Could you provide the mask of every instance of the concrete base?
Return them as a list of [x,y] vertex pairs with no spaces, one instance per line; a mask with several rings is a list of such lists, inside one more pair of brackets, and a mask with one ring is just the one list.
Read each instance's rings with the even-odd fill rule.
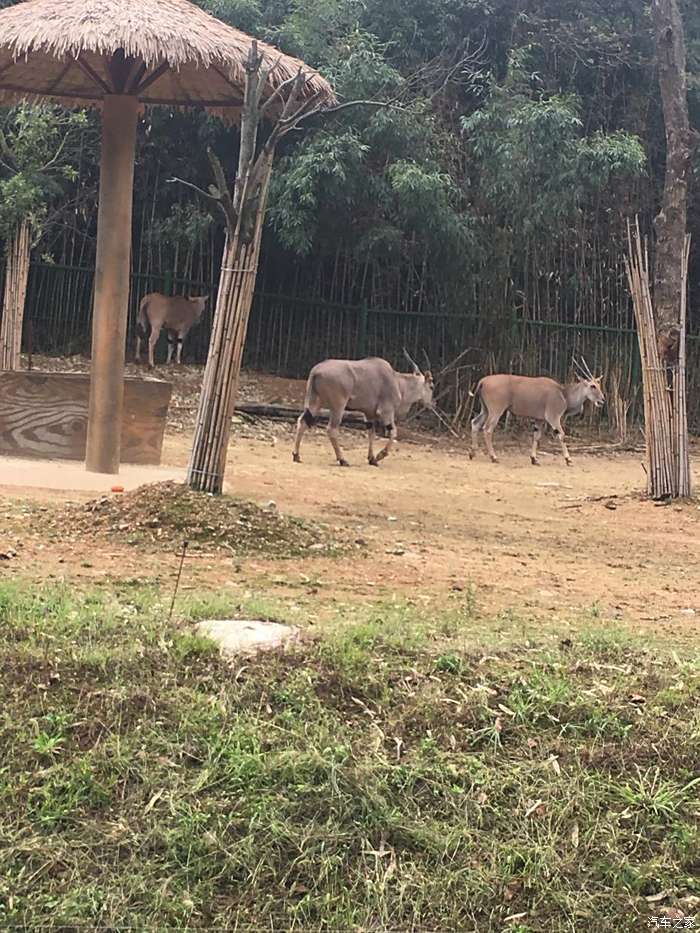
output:
[[87,472],[84,464],[66,461],[27,459],[0,457],[0,490],[5,486],[10,491],[19,488],[45,489],[55,491],[109,493],[112,486],[121,486],[127,491],[148,483],[168,481],[184,482],[185,476],[185,468],[126,465],[122,464],[118,475],[102,474]]
[[196,627],[198,632],[218,642],[222,654],[226,656],[247,655],[279,647],[296,639],[299,633],[297,628],[268,621],[250,620],[203,620]]

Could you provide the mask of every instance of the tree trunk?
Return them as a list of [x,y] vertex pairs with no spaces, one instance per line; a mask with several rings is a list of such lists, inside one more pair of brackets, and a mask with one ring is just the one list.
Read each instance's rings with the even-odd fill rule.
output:
[[[659,80],[666,134],[666,168],[662,206],[655,220],[654,317],[656,329],[656,353],[650,355],[644,373],[646,393],[653,392],[652,368],[672,371],[671,386],[667,378],[653,381],[664,396],[655,399],[654,412],[658,420],[653,432],[664,439],[664,443],[649,447],[649,491],[653,498],[689,496],[691,492],[685,389],[685,340],[681,338],[683,310],[685,298],[687,259],[686,231],[687,221],[687,193],[692,153],[696,136],[689,126],[687,99],[685,38],[678,0],[652,0],[651,8],[654,24]],[[647,424],[648,436],[652,426]]]
[[680,319],[683,255],[687,221],[687,193],[694,138],[694,133],[690,129],[687,104],[686,57],[683,24],[677,0],[653,0],[652,8],[655,30],[657,61],[666,135],[666,158],[665,181],[661,210],[655,219],[655,235],[654,301],[660,350],[663,358],[673,363],[677,354]]
[[31,243],[31,230],[29,221],[25,219],[20,221],[11,240],[7,245],[6,260],[6,271],[2,318],[0,325],[0,370],[19,370],[20,363],[22,331],[30,263]]

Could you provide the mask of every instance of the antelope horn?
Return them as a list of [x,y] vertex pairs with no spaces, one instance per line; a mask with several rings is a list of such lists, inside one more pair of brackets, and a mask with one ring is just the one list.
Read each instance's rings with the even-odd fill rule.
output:
[[403,349],[403,353],[413,370],[414,374],[420,375],[420,369],[413,359],[411,357],[405,347]]
[[594,380],[594,377],[584,357],[581,357],[581,360],[585,369],[587,376],[590,380]]
[[578,373],[578,375],[587,380],[591,378],[589,374],[581,363],[574,357],[572,357],[573,364]]
[[429,358],[425,349],[422,349],[422,353],[424,357],[426,368],[425,367],[425,372],[431,372],[432,369],[431,364]]

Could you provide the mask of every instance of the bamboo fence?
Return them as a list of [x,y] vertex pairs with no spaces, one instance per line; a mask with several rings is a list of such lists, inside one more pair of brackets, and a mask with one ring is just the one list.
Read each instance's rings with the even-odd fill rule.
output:
[[[499,370],[527,374],[539,373],[565,379],[572,355],[584,356],[595,370],[606,373],[605,393],[620,400],[613,415],[615,433],[619,433],[624,410],[630,427],[642,418],[641,364],[636,329],[621,318],[620,326],[593,323],[579,324],[565,320],[533,320],[511,314],[507,319],[482,313],[478,307],[459,314],[441,311],[412,313],[393,308],[372,308],[334,303],[306,296],[268,292],[258,284],[250,311],[243,361],[246,368],[302,379],[314,363],[329,357],[357,358],[366,355],[380,355],[399,363],[403,345],[415,355],[425,348],[434,364],[440,368],[466,349],[470,351],[445,398],[444,408],[454,414],[461,406],[463,416],[468,416],[469,399],[462,391],[465,374],[477,378],[486,373]],[[33,262],[30,269],[25,329],[31,324],[33,353],[66,356],[89,351],[93,271],[90,267]],[[217,279],[208,275],[192,279],[167,275],[156,266],[132,274],[130,330],[127,339],[127,354],[133,350],[136,313],[141,297],[150,291],[189,295],[217,289]],[[700,432],[700,335],[687,335],[687,416],[695,434]],[[189,334],[183,351],[186,362],[205,363],[210,348],[213,328],[212,318],[208,314]],[[165,337],[157,348],[157,359],[165,360]]]

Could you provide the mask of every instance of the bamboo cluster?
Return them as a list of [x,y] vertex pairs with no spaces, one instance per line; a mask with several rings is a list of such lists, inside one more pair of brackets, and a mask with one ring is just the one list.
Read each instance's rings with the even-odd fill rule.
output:
[[674,371],[672,387],[668,385],[666,367],[659,355],[652,297],[651,298],[648,247],[642,240],[637,220],[635,234],[628,226],[628,255],[626,259],[626,270],[634,307],[642,366],[646,443],[647,492],[652,499],[663,499],[691,495],[691,485],[686,418],[685,365],[685,333],[687,273],[689,250],[689,236],[686,240],[684,253],[683,292],[681,307],[679,362]]
[[272,163],[272,157],[267,163],[261,186],[258,210],[252,239],[248,243],[241,237],[240,222],[232,238],[227,237],[223,258],[214,325],[201,393],[191,457],[188,469],[187,483],[195,490],[217,494],[222,493],[227,451],[250,310],[255,286],[264,216],[264,208]]
[[22,332],[30,262],[31,244],[31,230],[29,221],[25,219],[19,222],[14,235],[7,247],[6,274],[2,313],[0,324],[0,370],[18,370],[20,366]]

